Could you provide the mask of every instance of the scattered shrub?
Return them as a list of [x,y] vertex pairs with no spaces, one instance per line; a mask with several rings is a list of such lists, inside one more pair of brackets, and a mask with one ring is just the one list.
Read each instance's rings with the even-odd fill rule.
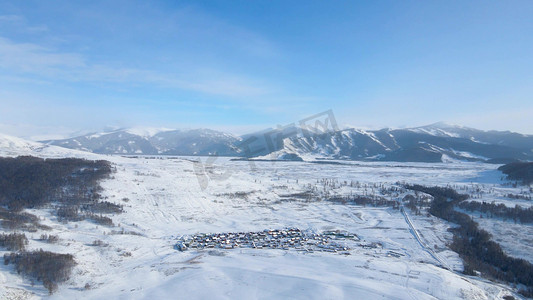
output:
[[26,234],[13,233],[11,234],[0,234],[0,247],[5,247],[7,250],[12,251],[17,251],[24,250],[27,244],[28,244],[28,240],[25,235]]
[[42,234],[40,237],[40,240],[49,243],[57,243],[59,240],[59,236],[55,235]]
[[93,246],[106,247],[108,246],[108,244],[100,240],[94,240],[91,245]]
[[20,229],[35,232],[39,229],[44,230],[50,230],[51,228],[47,226],[40,224],[37,216],[24,212],[15,212],[7,210],[4,208],[0,207],[0,219],[2,219],[1,223],[3,227],[9,230]]
[[93,221],[94,223],[105,226],[114,226],[114,224],[111,218],[102,215],[90,214],[86,216],[88,217],[87,218]]
[[122,206],[117,204],[112,203],[107,201],[100,201],[102,202],[97,202],[85,205],[82,206],[81,209],[88,212],[94,213],[98,213],[103,214],[101,213],[110,214],[117,214],[122,212],[123,210]]
[[342,204],[350,204],[363,206],[382,207],[391,207],[395,209],[399,209],[399,202],[395,200],[389,200],[383,197],[375,196],[372,197],[368,196],[354,195],[352,196],[341,196],[330,198],[327,200],[334,202]]

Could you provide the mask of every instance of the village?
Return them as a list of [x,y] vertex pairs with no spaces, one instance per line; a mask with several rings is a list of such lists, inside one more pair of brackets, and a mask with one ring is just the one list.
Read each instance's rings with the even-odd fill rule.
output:
[[205,234],[199,234],[181,237],[175,247],[177,250],[184,251],[191,249],[197,250],[214,248],[221,249],[249,248],[258,249],[275,249],[288,250],[293,249],[297,251],[308,252],[320,251],[323,252],[341,252],[348,255],[350,248],[344,243],[340,243],[344,240],[358,240],[357,235],[339,231],[330,231],[320,234],[303,231],[297,228],[290,228],[281,230],[267,230],[256,232],[223,233]]

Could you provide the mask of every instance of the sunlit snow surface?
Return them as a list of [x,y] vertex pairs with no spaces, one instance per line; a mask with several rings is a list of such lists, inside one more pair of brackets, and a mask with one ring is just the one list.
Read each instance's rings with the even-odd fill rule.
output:
[[[53,227],[51,234],[58,234],[62,240],[57,244],[46,244],[37,240],[41,232],[27,234],[30,239],[29,249],[42,249],[73,254],[78,263],[70,280],[59,287],[52,299],[374,299],[382,298],[397,299],[499,299],[511,293],[506,286],[459,274],[463,266],[457,254],[447,249],[445,244],[450,241],[449,224],[428,215],[418,216],[408,212],[425,245],[431,248],[451,270],[444,269],[415,239],[404,218],[398,210],[335,204],[323,200],[322,196],[379,193],[379,188],[363,184],[391,186],[399,181],[429,185],[456,184],[463,187],[478,182],[488,189],[500,185],[500,175],[495,165],[471,163],[428,164],[420,163],[381,163],[319,164],[303,162],[258,162],[232,161],[228,158],[219,158],[210,166],[195,169],[192,161],[206,162],[206,158],[188,157],[155,159],[147,157],[130,157],[86,155],[91,159],[107,159],[115,165],[116,173],[102,184],[107,200],[125,205],[125,212],[112,217],[117,227],[102,227],[86,221],[61,224],[45,209],[28,211],[41,217],[42,223]],[[292,250],[258,249],[243,248],[230,250],[178,251],[173,248],[179,236],[200,233],[255,231],[289,228],[320,232],[337,229],[357,234],[361,240],[351,246],[350,255],[323,252],[303,253]],[[47,298],[47,292],[38,282],[32,287],[30,281],[15,274],[12,266],[0,265],[0,299]],[[281,196],[307,191],[314,188],[320,197],[310,202]],[[48,157],[66,156],[62,151],[54,147],[36,152],[30,149],[24,153]],[[359,182],[361,186],[324,187],[322,179]],[[199,170],[206,171],[202,178],[208,182],[203,190],[198,179]],[[102,240],[108,246],[91,246],[94,240]],[[362,247],[373,243],[382,245],[376,248]],[[126,234],[112,233],[123,230]]]

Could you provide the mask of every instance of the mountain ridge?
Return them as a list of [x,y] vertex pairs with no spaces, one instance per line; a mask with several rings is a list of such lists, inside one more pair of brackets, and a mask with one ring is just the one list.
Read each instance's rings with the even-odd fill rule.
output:
[[319,133],[315,133],[297,126],[268,129],[240,136],[209,129],[194,129],[184,130],[158,129],[146,134],[144,129],[121,129],[108,132],[89,134],[67,139],[42,141],[46,144],[101,154],[150,155],[205,155],[236,156],[251,159],[284,159],[288,157],[300,160],[303,156],[307,159],[336,159],[382,161],[438,162],[458,160],[463,161],[509,161],[533,159],[533,136],[507,131],[485,131],[467,127],[439,122],[430,125],[408,128],[396,129],[386,128],[375,130],[348,128]]

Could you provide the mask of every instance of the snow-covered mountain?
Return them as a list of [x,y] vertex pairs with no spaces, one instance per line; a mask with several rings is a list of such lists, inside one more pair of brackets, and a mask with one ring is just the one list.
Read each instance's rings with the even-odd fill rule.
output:
[[405,161],[420,162],[438,162],[454,160],[504,162],[514,160],[533,160],[533,136],[509,132],[491,131],[485,131],[440,123],[430,125],[421,127],[404,129],[385,129],[370,131],[352,128],[329,133],[289,137],[283,140],[283,147],[274,151],[269,156],[274,159],[292,154],[302,157],[311,157],[357,160]]
[[448,124],[441,122],[435,124],[409,129],[414,132],[427,133],[437,136],[465,138],[476,142],[490,144],[503,145],[520,149],[529,150],[533,149],[533,140],[531,135],[526,135],[509,131],[485,131],[467,127]]
[[437,123],[427,126],[403,129],[366,130],[351,128],[328,133],[318,134],[295,127],[268,129],[238,137],[227,133],[206,129],[185,130],[153,129],[123,129],[104,133],[90,134],[63,140],[44,141],[46,144],[103,154],[121,154],[206,155],[239,156],[251,158],[281,159],[286,160],[307,158],[390,161],[434,162],[455,160],[505,162],[516,160],[533,160],[533,136],[505,131],[484,131],[460,126]]
[[57,140],[43,141],[43,143],[101,154],[137,154],[152,155],[156,154],[171,155],[235,155],[239,152],[235,145],[241,138],[229,134],[208,129],[178,130],[161,129],[163,130],[134,128],[135,129],[122,129],[109,132],[99,133],[94,133],[62,140]]
[[208,129],[195,129],[185,131],[177,130],[161,132],[148,139],[151,144],[157,149],[158,153],[164,154],[181,155],[211,155],[215,154],[223,156],[231,156],[239,154],[239,148],[235,146],[242,139],[231,134]]

